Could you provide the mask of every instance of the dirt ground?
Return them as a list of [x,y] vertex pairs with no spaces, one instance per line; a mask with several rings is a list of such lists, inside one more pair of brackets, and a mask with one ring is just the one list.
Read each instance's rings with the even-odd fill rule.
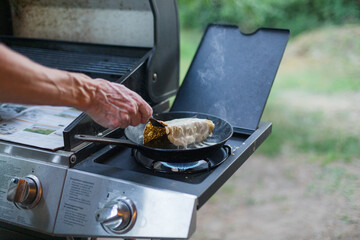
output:
[[224,239],[228,240],[237,239],[257,240],[270,239],[279,240],[296,239],[342,239],[351,240],[360,239],[360,194],[358,190],[360,186],[360,181],[358,177],[360,170],[360,163],[356,162],[347,165],[338,163],[325,167],[308,161],[306,156],[295,159],[281,157],[276,159],[270,159],[256,154],[247,161],[203,208],[198,211],[197,230],[191,239],[201,240]]

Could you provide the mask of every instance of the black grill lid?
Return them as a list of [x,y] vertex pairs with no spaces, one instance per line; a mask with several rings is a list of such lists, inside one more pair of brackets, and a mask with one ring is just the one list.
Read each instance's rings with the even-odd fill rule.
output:
[[281,29],[260,28],[252,34],[245,34],[241,33],[238,27],[233,25],[228,25],[210,24],[207,28],[182,85],[179,90],[171,111],[190,111],[206,113],[218,116],[228,121],[236,129],[251,133],[257,128],[278,68],[284,52],[289,36],[289,30]]

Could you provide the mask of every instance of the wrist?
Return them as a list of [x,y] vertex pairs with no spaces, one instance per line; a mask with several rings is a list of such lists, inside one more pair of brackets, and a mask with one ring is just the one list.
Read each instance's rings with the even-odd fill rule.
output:
[[71,92],[70,101],[68,105],[82,111],[86,111],[88,110],[95,95],[96,88],[95,87],[92,79],[85,75],[77,73],[66,72],[67,75],[70,81],[69,87],[70,86],[72,87],[68,90]]

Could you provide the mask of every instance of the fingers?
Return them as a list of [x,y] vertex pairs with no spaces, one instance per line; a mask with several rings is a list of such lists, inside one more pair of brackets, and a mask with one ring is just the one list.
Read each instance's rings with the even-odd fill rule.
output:
[[95,79],[97,91],[91,109],[87,110],[87,112],[96,122],[105,127],[113,129],[117,127],[125,128],[129,126],[136,126],[142,123],[146,123],[152,114],[152,109],[150,106],[141,96],[120,84],[108,82],[101,79]]
[[146,123],[152,114],[153,112],[151,107],[150,106],[141,96],[122,85],[118,84],[114,85],[117,89],[126,100],[124,103],[125,103],[125,107],[121,105],[121,101],[116,101],[115,104],[116,105],[123,109],[127,109],[127,111],[130,117],[130,125],[135,126],[136,126],[141,123]]
[[152,108],[145,102],[145,103],[140,104],[139,109],[140,114],[141,112],[141,123],[144,124],[149,121],[150,116],[152,116],[153,112]]
[[137,114],[136,121],[137,124],[133,126],[135,126],[141,123],[145,124],[153,113],[153,111],[149,104],[144,100],[136,93],[134,93],[134,98],[136,102],[137,106],[137,109],[136,116]]
[[128,109],[128,114],[130,118],[130,125],[135,126],[139,125],[141,122],[141,112],[140,114],[139,109],[138,103],[137,101],[131,100],[128,104],[129,108]]

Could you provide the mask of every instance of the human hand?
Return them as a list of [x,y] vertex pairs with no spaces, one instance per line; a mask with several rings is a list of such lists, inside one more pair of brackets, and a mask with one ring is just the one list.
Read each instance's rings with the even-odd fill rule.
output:
[[85,105],[79,108],[84,111],[98,123],[103,126],[112,129],[118,127],[125,128],[130,125],[135,126],[141,123],[145,124],[153,113],[152,109],[141,96],[121,84],[114,83],[101,79],[91,79],[82,74],[72,73],[75,79],[79,79],[88,78],[86,84],[82,84],[82,89],[90,94],[87,95],[89,99]]

